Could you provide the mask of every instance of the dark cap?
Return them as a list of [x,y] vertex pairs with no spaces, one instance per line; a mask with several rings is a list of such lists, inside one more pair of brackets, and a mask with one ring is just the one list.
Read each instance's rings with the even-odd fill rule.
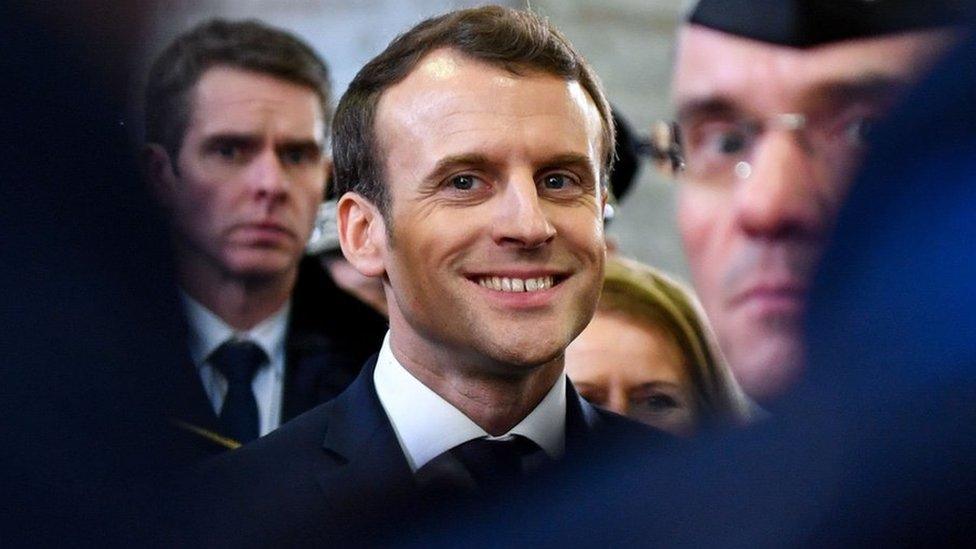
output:
[[962,23],[971,3],[969,0],[701,0],[689,11],[688,22],[743,37],[791,47],[806,48],[844,40],[878,37],[886,34],[948,26]]

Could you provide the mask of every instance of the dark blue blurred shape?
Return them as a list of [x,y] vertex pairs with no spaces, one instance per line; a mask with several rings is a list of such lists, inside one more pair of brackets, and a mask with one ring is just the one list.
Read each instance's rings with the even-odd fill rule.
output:
[[140,184],[120,121],[125,90],[113,89],[92,67],[113,60],[84,58],[87,44],[69,43],[53,29],[5,2],[0,7],[0,110],[4,134],[0,141],[0,229],[2,253],[0,272],[0,421],[2,428],[0,542],[5,546],[87,545],[123,541],[147,524],[138,513],[154,511],[152,502],[138,495],[167,469],[168,455],[160,406],[175,368],[181,335],[166,249],[167,236]]

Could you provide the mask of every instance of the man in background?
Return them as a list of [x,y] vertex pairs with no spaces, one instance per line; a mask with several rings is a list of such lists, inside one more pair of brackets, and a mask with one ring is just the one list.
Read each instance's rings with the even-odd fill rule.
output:
[[364,358],[379,348],[376,326],[363,327],[360,302],[337,290],[313,258],[301,261],[331,165],[327,156],[326,137],[331,117],[329,73],[323,61],[304,43],[291,34],[256,22],[215,21],[204,23],[174,40],[156,59],[147,83],[145,164],[152,187],[170,219],[181,294],[187,317],[190,365],[183,394],[178,395],[173,419],[190,436],[194,455],[207,455],[241,445],[269,432],[288,419],[339,393],[355,376]]
[[696,288],[737,379],[748,394],[761,402],[777,397],[792,386],[803,368],[802,320],[812,277],[851,177],[867,145],[872,126],[899,98],[901,93],[955,37],[947,25],[956,21],[955,2],[929,2],[922,11],[915,2],[900,0],[881,2],[830,2],[766,0],[702,1],[696,4],[681,27],[673,80],[673,99],[676,112],[675,158],[679,159],[678,223]]

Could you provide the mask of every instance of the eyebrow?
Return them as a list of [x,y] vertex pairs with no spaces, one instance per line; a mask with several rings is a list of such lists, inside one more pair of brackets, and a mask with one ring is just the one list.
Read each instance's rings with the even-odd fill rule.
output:
[[585,170],[589,173],[595,173],[596,167],[589,156],[577,153],[564,153],[555,155],[542,164],[545,168],[562,167],[570,166]]
[[431,169],[424,179],[427,181],[434,181],[439,180],[448,173],[453,170],[463,166],[484,166],[492,164],[486,156],[478,153],[465,153],[456,155],[450,155],[439,160],[432,170]]
[[809,90],[803,95],[802,102],[806,104],[847,104],[863,102],[889,102],[909,87],[911,83],[906,79],[875,73],[869,73],[854,79],[841,79],[822,83]]
[[680,385],[674,382],[661,380],[657,380],[640,384],[632,389],[631,392],[635,392],[648,389],[671,388],[680,391]]
[[710,116],[729,116],[738,114],[742,112],[733,99],[724,95],[716,95],[699,98],[694,98],[686,101],[679,105],[675,116],[677,121],[685,121],[694,118]]
[[[452,155],[442,158],[424,179],[428,181],[438,180],[453,170],[460,167],[473,166],[482,167],[497,164],[484,154],[478,153],[463,153],[456,155]],[[586,170],[589,174],[595,172],[595,166],[591,159],[586,155],[578,153],[564,153],[551,156],[541,163],[543,169],[571,166]]]
[[[820,83],[802,94],[800,105],[849,104],[863,102],[888,102],[905,90],[910,86],[910,82],[901,78],[875,73],[869,73],[853,79],[839,79]],[[693,118],[741,115],[744,111],[733,98],[725,95],[715,95],[690,99],[680,104],[676,113],[676,120],[685,121]]]
[[[214,134],[206,137],[201,144],[203,148],[212,148],[217,145],[232,144],[247,147],[254,147],[263,139],[255,134],[227,132]],[[320,151],[324,150],[324,141],[320,141],[315,139],[300,138],[296,139],[284,139],[276,143],[276,150],[300,148],[303,149],[316,149]]]

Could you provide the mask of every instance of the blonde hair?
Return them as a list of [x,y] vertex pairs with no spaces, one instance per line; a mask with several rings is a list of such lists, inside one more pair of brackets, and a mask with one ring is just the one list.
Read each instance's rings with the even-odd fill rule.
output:
[[747,422],[752,415],[753,407],[735,380],[716,343],[715,337],[699,302],[692,290],[661,271],[636,261],[621,257],[613,257],[607,262],[602,295],[598,307],[599,311],[624,315],[635,320],[664,328],[671,336],[680,349],[691,384],[696,409],[695,415],[697,423],[729,422],[740,424]]

